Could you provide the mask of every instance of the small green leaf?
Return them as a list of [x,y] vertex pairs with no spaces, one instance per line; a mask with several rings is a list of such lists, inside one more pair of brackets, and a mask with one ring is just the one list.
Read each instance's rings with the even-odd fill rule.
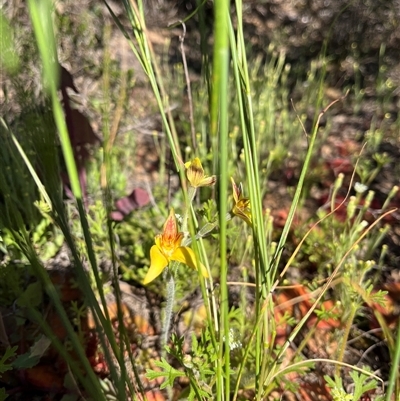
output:
[[14,362],[13,361],[13,366],[17,369],[26,369],[31,368],[37,365],[40,359],[40,357],[36,355],[37,356],[31,356],[29,352],[18,356]]
[[4,388],[0,388],[0,401],[2,401],[7,400],[5,399],[9,396],[5,393],[5,389]]
[[381,306],[384,307],[386,306],[386,301],[385,296],[389,293],[386,291],[380,290],[375,293],[372,293],[370,296],[370,300],[375,303],[376,303]]
[[[18,347],[16,346],[12,347],[7,347],[4,353],[4,354],[0,360],[0,376],[1,378],[1,374],[9,370],[12,370],[13,366],[11,364],[7,364],[6,361],[14,356],[16,351]],[[0,395],[0,400],[2,399],[1,396],[1,392]]]
[[45,353],[49,346],[50,346],[51,342],[49,338],[43,335],[32,345],[30,349],[30,353],[32,357],[38,356],[41,357]]
[[35,282],[28,285],[27,289],[20,296],[17,300],[17,304],[21,307],[28,307],[26,306],[33,307],[38,306],[42,301],[42,295],[43,293],[41,284],[39,282]]
[[146,377],[150,380],[156,379],[161,377],[165,379],[164,383],[161,384],[160,389],[166,388],[168,386],[172,387],[175,379],[179,377],[184,377],[185,373],[178,370],[172,367],[165,359],[166,358],[161,358],[161,361],[155,361],[155,365],[161,368],[161,371],[155,371],[151,369],[147,369],[146,372],[147,372]]
[[17,357],[17,358],[13,363],[13,367],[20,369],[30,368],[36,366],[40,359],[47,350],[51,343],[49,339],[43,335],[32,345],[32,346],[28,352]]
[[[364,393],[368,391],[376,388],[377,384],[376,380],[374,379],[368,380],[370,379],[368,375],[354,371],[350,372],[350,374],[355,384],[354,389],[353,401],[358,401]],[[368,367],[364,367],[365,370],[369,371]]]

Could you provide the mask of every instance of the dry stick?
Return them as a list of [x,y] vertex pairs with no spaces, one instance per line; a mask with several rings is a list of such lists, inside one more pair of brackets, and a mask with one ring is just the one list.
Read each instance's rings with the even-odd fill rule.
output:
[[276,378],[279,375],[286,372],[289,373],[297,368],[303,367],[308,367],[309,364],[319,362],[334,364],[338,366],[347,367],[351,368],[353,370],[363,374],[368,375],[374,379],[381,382],[382,386],[383,393],[385,389],[385,384],[383,380],[378,376],[366,370],[353,365],[350,365],[346,363],[328,359],[324,358],[314,358],[316,359],[311,359],[307,361],[303,361],[297,362],[286,367],[276,374],[272,376],[272,379]]
[[182,53],[182,59],[184,70],[186,82],[187,89],[187,93],[189,105],[189,115],[191,130],[192,141],[192,145],[193,149],[197,149],[196,138],[193,110],[193,104],[191,90],[191,83],[188,71],[187,62],[184,47],[184,41],[186,33],[186,24],[181,20],[179,21],[182,25],[183,29],[182,35],[179,36],[181,55]]

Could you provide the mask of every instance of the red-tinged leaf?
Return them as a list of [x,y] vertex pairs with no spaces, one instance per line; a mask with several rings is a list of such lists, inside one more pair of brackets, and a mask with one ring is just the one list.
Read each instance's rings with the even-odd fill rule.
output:
[[335,144],[338,152],[341,157],[351,157],[355,154],[359,153],[360,148],[360,144],[356,141],[352,139],[345,139],[341,138],[340,141],[339,141]]
[[72,89],[77,93],[79,93],[79,92],[75,86],[74,81],[73,83],[73,78],[71,74],[65,67],[61,66],[60,65],[61,74],[60,85],[59,89],[61,90],[65,90],[68,87]]
[[76,109],[70,109],[67,124],[70,135],[71,143],[75,151],[77,147],[85,145],[93,145],[100,142],[100,139],[94,132],[87,117],[78,110]]
[[[91,156],[86,146],[89,145],[93,145],[100,142],[100,138],[95,134],[87,117],[78,110],[72,108],[70,104],[70,99],[67,90],[68,86],[78,93],[73,81],[73,77],[68,70],[61,66],[60,69],[60,89],[62,97],[66,123],[76,163],[78,167],[80,184],[86,201],[86,178],[85,161]],[[63,179],[64,185],[67,195],[69,195],[69,190],[68,186],[69,182],[68,178]]]
[[55,371],[54,367],[45,365],[38,365],[34,367],[25,371],[25,377],[28,382],[35,387],[41,390],[43,390],[55,392],[59,392],[63,390],[63,383],[64,379],[59,373]]
[[63,100],[63,106],[65,114],[66,122],[72,146],[74,148],[74,152],[77,153],[77,147],[89,144],[94,144],[100,141],[99,137],[94,132],[87,117],[78,110],[71,108],[69,96],[66,89],[67,87],[71,88],[76,92],[78,92],[74,84],[72,76],[64,67],[61,67],[61,77],[60,88]]
[[122,221],[124,219],[125,215],[122,213],[118,211],[112,211],[110,214],[110,219],[113,221]]
[[159,390],[150,390],[152,391],[147,391],[145,394],[146,399],[149,401],[165,401],[166,399],[163,395]]
[[98,350],[99,344],[97,333],[92,330],[87,333],[86,346],[86,357],[91,358],[95,356]]
[[335,158],[328,161],[328,164],[331,169],[334,173],[336,177],[339,173],[347,174],[351,174],[353,172],[354,168],[352,164],[349,159],[343,158]]
[[[335,198],[334,207],[336,210],[334,214],[336,218],[340,221],[346,221],[347,217],[347,208],[348,200],[345,201],[345,197],[341,195],[337,195]],[[327,206],[331,204],[331,200],[329,196],[329,194],[325,194],[319,198],[320,205]],[[329,209],[326,210],[330,210],[330,206]],[[338,206],[341,205],[340,207]]]
[[55,310],[51,310],[48,315],[47,318],[47,322],[49,325],[53,333],[58,339],[63,340],[67,337],[67,332],[61,319],[57,312]]
[[126,216],[132,212],[132,211],[142,207],[146,205],[150,202],[150,198],[146,190],[139,188],[135,188],[131,193],[131,194],[123,198],[118,199],[115,203],[115,206],[117,210],[112,212],[110,216],[112,220],[117,221],[121,221]]
[[74,285],[74,277],[71,273],[63,271],[55,270],[50,273],[50,279],[57,288],[58,289],[60,298],[62,302],[67,302],[81,300],[82,298],[82,294],[81,290]]

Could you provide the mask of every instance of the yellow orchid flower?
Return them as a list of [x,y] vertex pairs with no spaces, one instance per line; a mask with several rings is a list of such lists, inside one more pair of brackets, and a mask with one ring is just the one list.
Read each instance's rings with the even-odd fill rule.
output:
[[231,176],[232,188],[233,186],[233,192],[234,204],[232,209],[232,213],[237,216],[244,220],[247,224],[252,225],[252,220],[250,203],[250,199],[243,196],[242,192],[243,192],[242,185],[241,183],[238,187]]
[[176,217],[173,209],[171,208],[170,213],[164,225],[162,234],[155,235],[155,245],[152,246],[150,250],[150,267],[142,284],[147,284],[157,278],[168,265],[171,261],[175,261],[183,263],[196,270],[199,268],[203,276],[204,277],[208,278],[208,272],[204,265],[197,263],[195,255],[192,249],[188,247],[181,246],[181,244],[184,234],[178,231],[178,226]]
[[216,175],[210,176],[205,175],[200,159],[196,157],[191,161],[185,163],[186,173],[187,178],[189,182],[192,187],[196,188],[204,186],[211,186],[215,184],[216,180]]

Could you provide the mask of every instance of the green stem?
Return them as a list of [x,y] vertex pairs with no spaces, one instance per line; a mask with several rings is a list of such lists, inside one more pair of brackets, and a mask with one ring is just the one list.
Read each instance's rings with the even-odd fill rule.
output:
[[[351,327],[355,317],[355,315],[357,311],[357,307],[353,302],[351,305],[350,313],[347,319],[346,320],[346,324],[342,339],[338,357],[337,360],[339,362],[343,362],[345,349],[346,349],[347,342],[350,332]],[[335,374],[335,375],[339,375],[340,373],[340,365],[336,365]]]
[[399,381],[399,370],[398,370],[400,358],[400,319],[398,323],[398,324],[396,344],[395,347],[395,351],[393,356],[392,363],[386,396],[386,401],[390,401],[392,398],[393,390],[396,384],[398,387]]
[[163,326],[162,331],[163,329],[162,340],[162,346],[163,352],[168,341],[171,323],[172,318],[173,308],[175,297],[175,284],[173,267],[175,267],[175,262],[171,266],[168,271],[167,292],[166,305],[164,311]]
[[196,193],[197,188],[195,188],[191,186],[188,187],[187,200],[185,210],[182,221],[182,232],[183,232],[185,236],[185,240],[186,242],[189,236],[188,227],[188,220],[191,209],[191,206]]
[[211,141],[218,156],[218,172],[220,177],[219,186],[220,250],[220,322],[219,345],[217,364],[216,390],[217,388],[216,401],[230,400],[230,374],[229,329],[229,314],[227,279],[227,232],[225,216],[228,211],[227,203],[228,195],[228,173],[227,169],[228,163],[228,119],[229,89],[228,84],[230,55],[229,50],[229,33],[228,26],[230,17],[229,12],[230,0],[214,0],[214,40],[211,95],[210,118],[210,131]]
[[[167,270],[167,290],[166,305],[164,310],[163,325],[162,323],[161,352],[162,358],[166,358],[167,351],[166,346],[168,342],[170,330],[173,311],[173,307],[175,298],[175,282],[174,277],[178,263],[172,262]],[[173,391],[171,386],[167,386],[168,399],[172,401],[173,395]]]

